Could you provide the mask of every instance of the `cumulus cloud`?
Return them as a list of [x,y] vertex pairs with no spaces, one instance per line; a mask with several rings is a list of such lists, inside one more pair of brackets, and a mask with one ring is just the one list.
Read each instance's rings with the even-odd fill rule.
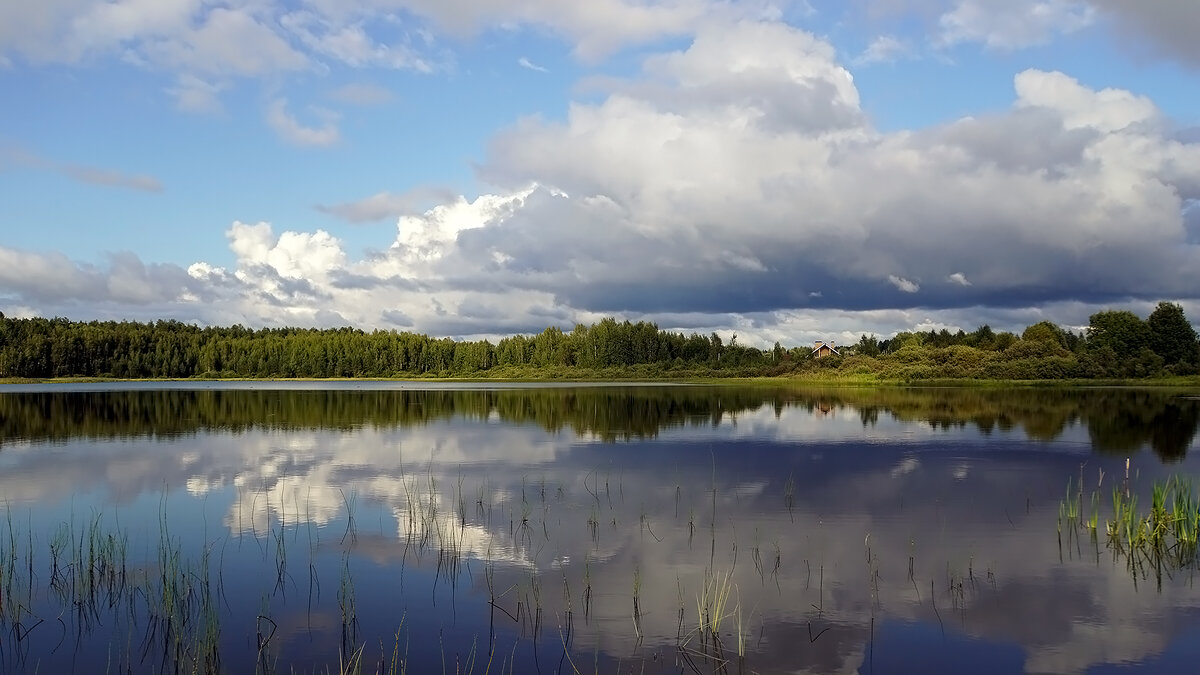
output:
[[192,284],[189,276],[177,266],[166,264],[145,264],[134,254],[126,252],[109,254],[107,266],[101,267],[75,262],[58,253],[39,253],[0,246],[0,294],[16,295],[28,302],[48,306],[70,306],[75,303],[103,303],[115,306],[140,306],[178,302],[204,290]]
[[[396,240],[388,250],[354,268],[363,277],[422,279],[440,303],[401,309],[417,324],[490,306],[527,324],[535,307],[572,316],[679,314],[738,315],[830,309],[858,312],[910,307],[915,300],[932,312],[982,306],[1025,307],[1070,301],[1100,303],[1129,298],[1191,297],[1197,285],[1197,249],[1186,241],[1182,212],[1200,176],[1196,145],[1174,140],[1150,101],[1125,91],[1088,89],[1062,73],[1026,71],[1014,78],[1014,102],[1009,110],[914,131],[882,133],[871,128],[859,110],[857,89],[828,44],[802,31],[776,23],[744,22],[700,33],[687,49],[647,57],[640,76],[613,84],[607,97],[592,103],[574,103],[563,123],[527,118],[496,138],[481,173],[502,191],[401,217]],[[440,324],[457,330],[482,329],[490,318],[477,314],[478,324]],[[919,279],[947,279],[951,283],[922,286]]]
[[329,147],[340,141],[340,132],[335,122],[337,115],[331,111],[317,108],[313,111],[325,121],[318,127],[304,125],[287,111],[287,100],[280,98],[272,101],[268,106],[265,117],[267,124],[284,140],[295,145],[314,147]]
[[[1028,70],[1014,78],[1014,104],[1009,111],[909,132],[879,133],[863,121],[852,79],[835,61],[830,46],[801,31],[776,24],[746,24],[721,30],[720,40],[702,31],[689,49],[648,58],[643,77],[616,85],[610,96],[597,103],[575,103],[564,123],[527,119],[497,139],[483,174],[497,184],[515,186],[534,181],[560,188],[562,195],[536,194],[501,228],[487,228],[462,237],[456,254],[466,256],[486,241],[502,270],[531,285],[540,278],[568,304],[600,311],[722,310],[763,311],[789,307],[832,306],[863,309],[909,304],[908,287],[888,280],[969,275],[973,284],[926,288],[920,300],[933,306],[1036,303],[1070,297],[1176,296],[1190,294],[1196,250],[1183,244],[1182,206],[1200,169],[1195,146],[1169,139],[1152,102],[1125,91],[1092,91],[1064,74]],[[731,251],[752,265],[740,267],[713,251]],[[563,222],[576,223],[576,232],[563,232]]]

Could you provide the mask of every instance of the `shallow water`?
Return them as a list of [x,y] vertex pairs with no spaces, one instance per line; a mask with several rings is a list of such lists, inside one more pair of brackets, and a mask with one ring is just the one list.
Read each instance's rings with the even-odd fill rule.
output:
[[[1193,392],[1156,390],[797,389],[772,387],[488,385],[405,383],[190,383],[0,386],[0,495],[8,507],[0,532],[0,666],[4,672],[161,672],[218,668],[226,672],[335,672],[356,662],[366,672],[540,672],[1106,672],[1113,669],[1189,672],[1200,650],[1200,601],[1191,567],[1134,567],[1108,547],[1103,525],[1118,486],[1144,496],[1157,478],[1194,475],[1200,404]],[[1059,519],[1069,480],[1085,514],[1100,509],[1098,537]]]

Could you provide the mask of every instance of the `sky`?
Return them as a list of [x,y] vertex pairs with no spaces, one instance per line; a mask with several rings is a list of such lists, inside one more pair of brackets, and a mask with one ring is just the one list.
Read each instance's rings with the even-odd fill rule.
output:
[[431,0],[42,0],[0,3],[0,311],[9,316],[185,321],[206,325],[357,327],[473,339],[570,327],[607,317],[653,321],[665,329],[737,336],[743,345],[798,344],[915,329],[1020,330],[1043,319],[1078,328],[1101,309],[1130,309],[1145,317],[1159,300],[1179,302],[1193,321],[1200,320],[1200,40],[1200,3],[1193,0]]

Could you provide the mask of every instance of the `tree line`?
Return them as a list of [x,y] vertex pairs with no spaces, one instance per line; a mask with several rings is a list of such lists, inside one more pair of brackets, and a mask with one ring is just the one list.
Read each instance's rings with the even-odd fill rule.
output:
[[959,331],[902,332],[886,340],[864,334],[857,344],[842,346],[838,355],[816,359],[810,347],[760,349],[738,344],[736,334],[726,342],[718,335],[663,331],[655,323],[607,318],[589,326],[581,324],[568,333],[553,326],[535,335],[516,335],[493,342],[437,338],[409,332],[353,329],[202,327],[181,322],[73,321],[63,318],[9,318],[0,313],[0,378],[108,377],[121,378],[210,378],[233,377],[331,378],[454,376],[540,377],[609,372],[636,376],[713,374],[727,376],[800,375],[871,380],[1129,378],[1200,374],[1200,340],[1179,305],[1162,301],[1145,321],[1130,311],[1104,311],[1092,315],[1087,330],[1078,334],[1046,320],[1030,326],[1020,334],[993,331],[987,324],[970,333]]
[[553,326],[536,335],[506,337],[493,344],[488,340],[458,341],[407,332],[292,328],[201,327],[176,321],[159,321],[150,323],[101,321],[77,322],[61,318],[9,319],[0,314],[0,378],[102,377],[137,378],[244,377],[336,378],[474,375],[498,371],[519,375],[547,369],[598,370],[642,365],[718,371],[731,374],[754,374],[779,363],[783,357],[781,346],[772,352],[737,344],[736,335],[727,344],[715,332],[709,336],[662,331],[653,323],[623,321],[607,318],[590,326],[578,325],[569,333]]
[[917,381],[935,379],[994,379],[1017,380],[1094,379],[1127,379],[1200,375],[1200,340],[1180,305],[1162,301],[1145,320],[1126,310],[1106,310],[1091,315],[1087,329],[1077,333],[1045,320],[1027,327],[1021,334],[993,331],[987,324],[970,333],[959,331],[902,332],[885,341],[866,335],[837,356],[809,361],[797,369],[804,372],[865,379]]

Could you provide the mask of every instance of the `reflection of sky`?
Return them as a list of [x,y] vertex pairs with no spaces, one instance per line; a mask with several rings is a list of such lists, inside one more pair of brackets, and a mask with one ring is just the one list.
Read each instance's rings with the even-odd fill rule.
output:
[[[979,430],[971,424],[949,428],[935,427],[926,422],[901,421],[886,413],[865,424],[857,411],[851,407],[837,407],[825,412],[812,412],[799,408],[785,408],[777,413],[771,406],[764,405],[754,410],[727,415],[717,427],[706,424],[664,429],[659,436],[665,440],[695,441],[716,438],[740,438],[797,442],[834,442],[903,443],[935,440],[946,441],[975,440],[981,436]],[[1090,452],[1091,441],[1086,427],[1071,422],[1053,442],[1064,447],[1077,446],[1080,452]],[[1006,430],[994,430],[991,435],[997,438],[1022,440],[1029,438],[1021,427]]]
[[[165,488],[178,535],[205,530],[243,553],[229,555],[248,603],[258,603],[274,582],[273,553],[281,522],[290,529],[292,589],[290,635],[303,635],[294,603],[303,603],[309,563],[322,565],[326,604],[335,598],[342,549],[353,544],[361,560],[363,609],[385,623],[389,606],[403,605],[410,616],[455,617],[428,607],[440,569],[439,551],[453,551],[466,570],[452,608],[478,627],[490,576],[508,613],[540,601],[550,632],[542,644],[551,655],[569,603],[576,618],[571,646],[585,657],[598,650],[617,657],[698,644],[696,606],[711,573],[732,574],[731,602],[740,607],[754,665],[761,670],[927,672],[986,662],[993,672],[1079,672],[1093,665],[1166,659],[1197,624],[1200,599],[1186,574],[1166,581],[1160,594],[1148,578],[1135,585],[1121,564],[1087,540],[1060,550],[1056,519],[1067,481],[1079,477],[1107,503],[1112,483],[1124,474],[1124,458],[1090,455],[1087,429],[1072,425],[1054,442],[1029,441],[1019,429],[982,434],[972,426],[937,428],[884,415],[868,425],[849,407],[826,412],[762,407],[708,423],[667,428],[654,440],[614,444],[498,421],[453,419],[410,428],[294,431],[202,432],[187,438],[4,446],[0,492],[13,509],[27,509],[49,524],[69,513],[114,509],[146,536],[157,531],[158,497]],[[1168,472],[1147,454],[1134,461],[1140,486]],[[631,616],[636,578],[644,639],[637,645]],[[732,612],[723,623],[727,648],[736,645],[737,617]],[[587,583],[591,590],[588,622],[580,622]],[[1196,461],[1189,458],[1178,470],[1196,471]],[[358,532],[347,540],[351,512]]]

